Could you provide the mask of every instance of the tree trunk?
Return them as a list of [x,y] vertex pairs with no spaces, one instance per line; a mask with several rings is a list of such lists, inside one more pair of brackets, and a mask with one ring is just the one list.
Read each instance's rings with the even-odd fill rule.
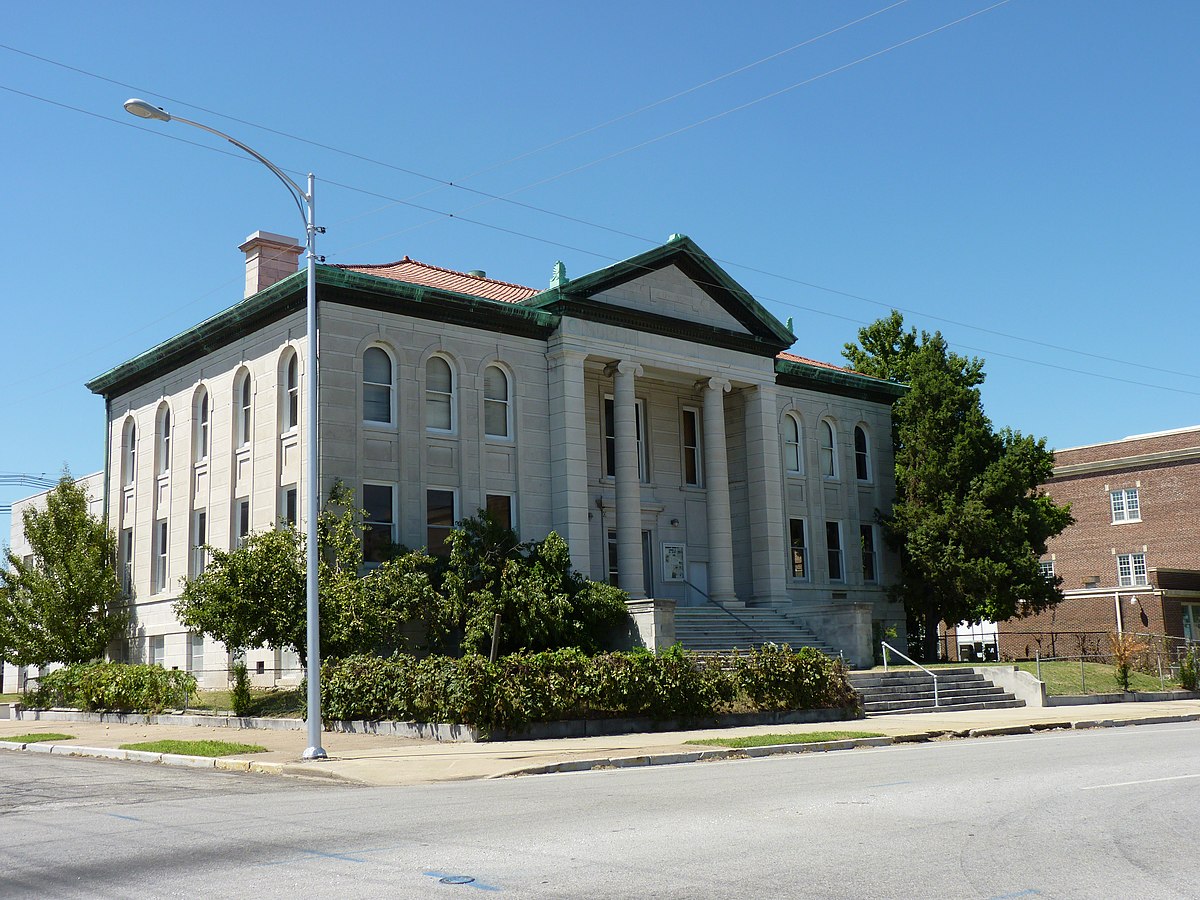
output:
[[939,660],[938,652],[939,642],[938,627],[941,619],[933,612],[926,612],[923,621],[923,629],[922,642],[924,662],[935,662]]

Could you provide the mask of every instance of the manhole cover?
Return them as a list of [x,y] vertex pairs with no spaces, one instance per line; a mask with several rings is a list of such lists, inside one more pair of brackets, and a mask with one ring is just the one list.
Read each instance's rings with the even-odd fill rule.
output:
[[447,875],[439,879],[439,883],[446,884],[468,884],[475,881],[474,877],[465,875]]

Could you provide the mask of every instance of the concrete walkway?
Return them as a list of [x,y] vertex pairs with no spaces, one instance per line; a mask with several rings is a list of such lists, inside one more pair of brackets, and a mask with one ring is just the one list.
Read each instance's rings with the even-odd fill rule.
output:
[[[852,721],[526,741],[483,743],[442,743],[366,734],[324,733],[323,745],[331,759],[313,763],[299,759],[306,745],[304,731],[234,730],[212,727],[0,720],[0,746],[3,750],[123,758],[137,761],[333,779],[366,785],[389,786],[600,768],[681,763],[699,760],[847,748],[855,744],[779,746],[732,751],[687,743],[702,738],[840,730],[878,733],[887,737],[860,745],[1025,732],[1054,728],[1079,728],[1200,721],[1200,699],[1168,702],[1112,703],[1066,707],[1008,709],[881,716]],[[118,745],[163,739],[236,741],[267,747],[266,752],[216,759],[125,753]],[[48,732],[70,734],[72,740],[23,745],[4,741],[18,735]]]

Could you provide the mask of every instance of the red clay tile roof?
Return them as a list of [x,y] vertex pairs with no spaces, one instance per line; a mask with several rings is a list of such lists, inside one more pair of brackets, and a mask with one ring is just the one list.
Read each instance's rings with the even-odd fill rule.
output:
[[825,362],[811,359],[796,355],[786,351],[778,353],[777,358],[793,362],[797,362],[832,370],[845,372],[853,374],[860,374],[851,369],[838,366]]
[[408,283],[447,290],[502,302],[519,303],[541,292],[536,289],[476,276],[415,261],[406,256],[402,260],[388,264],[372,265],[337,265],[342,269],[396,280]]

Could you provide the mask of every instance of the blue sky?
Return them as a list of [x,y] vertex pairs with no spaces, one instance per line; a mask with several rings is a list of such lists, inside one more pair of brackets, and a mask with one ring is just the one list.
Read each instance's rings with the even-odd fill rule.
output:
[[540,288],[560,258],[573,276],[635,254],[679,231],[691,236],[781,319],[794,318],[798,353],[835,362],[857,329],[897,305],[918,328],[940,329],[958,350],[987,358],[986,408],[993,421],[1068,446],[1200,423],[1195,352],[1200,135],[1194,92],[1200,81],[1200,4],[1192,2],[947,2],[943,0],[658,4],[610,3],[292,4],[254,12],[237,3],[155,4],[19,4],[8,11],[0,45],[0,165],[6,241],[0,362],[0,473],[91,472],[103,465],[103,404],[83,382],[240,299],[243,273],[239,242],[256,229],[299,234],[299,215],[271,175],[193,128],[134,120],[120,106],[132,94],[237,136],[292,173],[316,172],[323,253],[341,263],[387,262],[404,256]]

